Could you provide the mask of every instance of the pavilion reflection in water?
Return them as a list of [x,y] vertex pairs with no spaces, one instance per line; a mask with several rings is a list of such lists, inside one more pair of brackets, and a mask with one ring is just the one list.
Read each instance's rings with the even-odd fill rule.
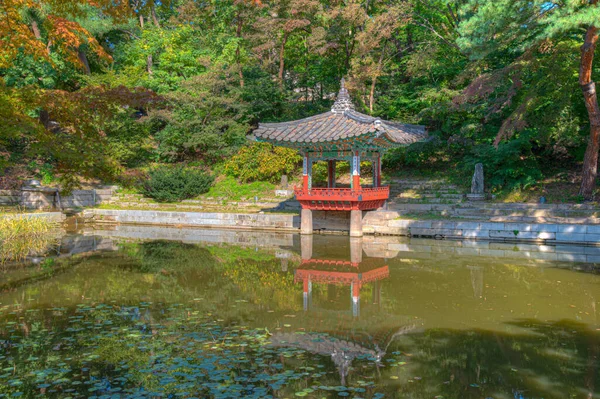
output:
[[350,287],[350,295],[352,302],[352,315],[357,318],[360,314],[360,297],[361,289],[367,284],[372,283],[373,289],[373,304],[380,304],[381,288],[380,281],[389,277],[389,268],[385,259],[379,258],[363,258],[362,238],[350,238],[350,253],[349,259],[334,259],[314,258],[312,248],[312,237],[301,236],[302,259],[301,264],[295,271],[295,283],[303,283],[303,292],[304,310],[307,311],[312,307],[313,284],[325,284],[331,287],[340,286]]
[[[304,329],[301,333],[274,333],[271,339],[272,345],[280,347],[291,347],[330,357],[338,369],[342,386],[346,383],[354,359],[367,359],[375,362],[377,368],[393,341],[398,337],[414,330],[422,325],[421,321],[412,317],[387,314],[382,305],[382,282],[390,276],[386,258],[363,257],[363,238],[350,238],[349,253],[347,245],[339,245],[340,241],[334,240],[325,244],[324,248],[313,248],[313,235],[301,236],[301,262],[294,272],[294,281],[303,287],[304,314],[300,322]],[[335,309],[335,299],[340,290],[348,290],[351,301],[351,309]],[[317,297],[318,301],[313,301],[313,288],[319,285],[327,285],[327,298]],[[366,291],[370,296],[370,300],[361,313],[361,293]],[[338,255],[323,255],[333,253]]]

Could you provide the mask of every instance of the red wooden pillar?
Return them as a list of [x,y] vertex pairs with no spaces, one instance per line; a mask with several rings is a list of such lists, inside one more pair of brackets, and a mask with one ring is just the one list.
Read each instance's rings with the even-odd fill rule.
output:
[[356,191],[360,190],[360,156],[358,151],[353,152],[352,167],[352,189]]
[[335,160],[331,160],[329,161],[328,162],[328,188],[335,188],[336,184],[336,162]]

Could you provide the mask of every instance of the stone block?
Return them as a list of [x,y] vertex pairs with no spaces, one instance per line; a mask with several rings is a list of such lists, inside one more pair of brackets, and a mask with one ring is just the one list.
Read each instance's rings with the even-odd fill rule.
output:
[[435,236],[437,235],[459,237],[462,236],[463,230],[445,229],[423,228],[415,228],[411,226],[410,231],[411,235],[420,236]]
[[556,238],[556,233],[552,232],[538,232],[537,234],[539,239],[548,240],[555,240]]
[[591,234],[600,234],[600,225],[586,225],[586,233]]
[[480,223],[476,222],[458,222],[456,223],[455,224],[455,228],[459,229],[476,230],[480,229],[481,228]]
[[490,230],[468,230],[464,229],[463,231],[462,229],[462,236],[465,238],[481,238],[479,239],[485,238],[489,238],[490,236]]
[[600,243],[600,234],[585,234],[585,238],[584,239],[586,243],[592,243],[596,244]]
[[513,240],[520,239],[538,239],[538,233],[536,232],[511,231],[506,230],[490,230],[490,238],[494,238],[515,239]]
[[456,224],[455,222],[443,221],[432,221],[431,224],[431,228],[436,229],[457,229]]
[[411,221],[409,220],[390,220],[387,225],[389,227],[397,227],[408,228],[410,225]]
[[539,225],[535,224],[517,223],[505,223],[504,230],[512,231],[527,232],[538,231]]
[[585,242],[585,234],[579,233],[570,233],[558,232],[560,233],[556,233],[556,241],[559,242]]
[[587,231],[587,226],[585,225],[558,225],[558,233],[567,233],[585,234]]
[[490,222],[481,222],[483,223],[479,223],[479,227],[478,228],[482,230],[503,230],[505,229],[505,225],[504,223]]

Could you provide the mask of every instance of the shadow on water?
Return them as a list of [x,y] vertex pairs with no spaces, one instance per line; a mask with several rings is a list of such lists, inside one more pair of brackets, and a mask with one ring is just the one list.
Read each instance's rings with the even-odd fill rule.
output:
[[440,395],[446,398],[512,398],[516,399],[551,398],[597,398],[600,394],[600,376],[598,372],[600,349],[600,339],[597,332],[583,324],[567,320],[552,323],[535,320],[521,320],[507,323],[519,329],[521,333],[506,333],[473,329],[465,330],[431,329],[419,334],[407,336],[397,345],[410,355],[406,370],[399,375],[409,380],[410,384],[398,384],[398,397],[415,398],[425,398]]
[[287,234],[166,229],[150,230],[158,240],[131,240],[151,233],[141,228],[126,227],[97,236],[78,235],[64,237],[59,250],[43,262],[5,271],[0,282],[0,391],[0,398],[22,397],[252,397],[301,397],[523,399],[600,397],[600,325],[596,299],[600,294],[600,278],[594,265],[547,261],[548,253],[574,253],[572,248],[557,249],[526,246],[517,251],[501,245],[474,249],[473,245],[425,240],[392,240],[387,238],[301,237]]

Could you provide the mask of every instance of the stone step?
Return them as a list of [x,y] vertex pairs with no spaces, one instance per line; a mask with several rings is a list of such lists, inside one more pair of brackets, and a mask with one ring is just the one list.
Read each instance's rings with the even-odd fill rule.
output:
[[435,198],[430,199],[395,199],[388,201],[388,204],[399,204],[397,205],[406,204],[437,204],[452,205],[456,205],[458,201],[454,200],[443,199]]
[[578,224],[600,224],[600,218],[594,217],[530,217],[508,216],[502,216],[498,217],[493,217],[488,220],[498,222],[528,223],[555,223]]
[[390,198],[434,198],[453,199],[460,200],[465,197],[461,194],[456,194],[434,193],[409,193],[405,192],[403,193],[399,193],[394,195],[390,192]]
[[464,207],[483,209],[522,209],[551,210],[555,209],[562,210],[593,210],[600,211],[600,207],[594,204],[549,204],[527,203],[494,203],[482,202],[480,203],[472,202]]

